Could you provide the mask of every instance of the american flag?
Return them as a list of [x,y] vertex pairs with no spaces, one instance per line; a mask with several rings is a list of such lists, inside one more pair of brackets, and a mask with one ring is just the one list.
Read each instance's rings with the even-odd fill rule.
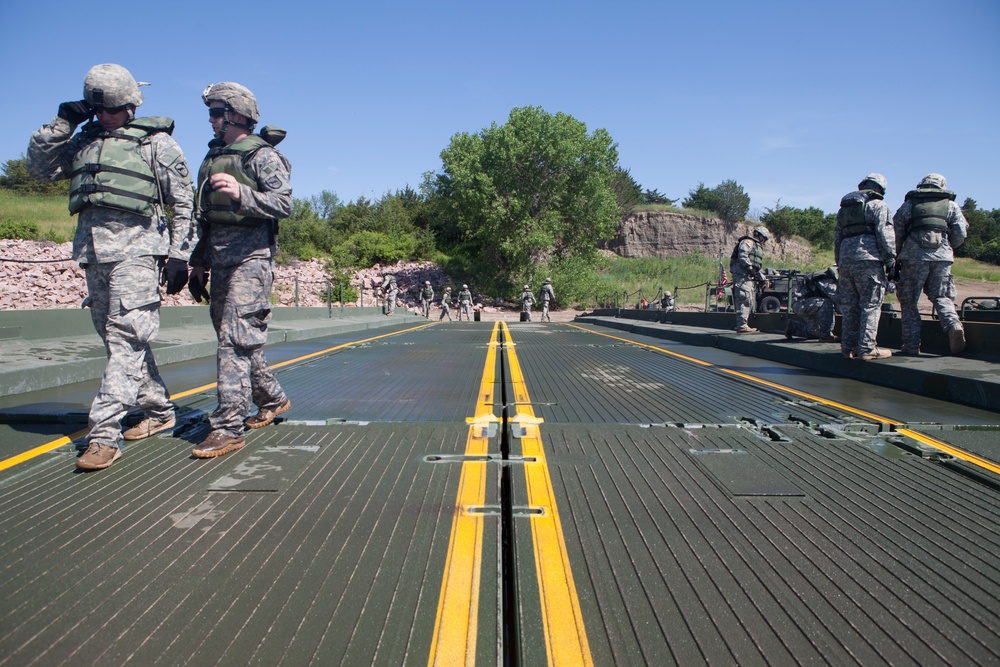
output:
[[722,299],[724,295],[724,291],[723,287],[728,283],[728,280],[726,272],[721,262],[720,261],[720,266],[719,287],[717,291],[717,298]]

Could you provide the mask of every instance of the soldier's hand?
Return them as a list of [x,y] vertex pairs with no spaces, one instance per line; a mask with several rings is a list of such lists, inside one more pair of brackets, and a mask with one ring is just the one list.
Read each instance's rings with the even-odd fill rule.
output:
[[165,276],[166,294],[171,295],[179,293],[188,282],[188,265],[186,261],[174,258],[167,258],[165,265]]
[[897,283],[900,279],[900,266],[898,262],[893,263],[891,272],[889,272],[890,280]]
[[57,116],[66,120],[73,125],[78,125],[83,122],[89,120],[93,115],[93,110],[89,103],[85,100],[70,102],[64,102],[59,105]]
[[200,303],[203,298],[209,304],[209,293],[206,288],[209,281],[209,272],[202,267],[194,267],[189,277],[188,286],[189,292],[196,303]]
[[240,184],[233,175],[221,172],[210,175],[209,184],[213,190],[227,196],[232,200],[234,204],[239,205],[241,201],[241,193]]

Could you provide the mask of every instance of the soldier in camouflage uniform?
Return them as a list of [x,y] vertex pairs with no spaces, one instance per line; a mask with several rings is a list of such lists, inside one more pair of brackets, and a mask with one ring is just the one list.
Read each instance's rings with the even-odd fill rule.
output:
[[[163,259],[168,295],[180,292],[188,278],[188,260],[198,235],[192,220],[193,201],[189,171],[182,150],[171,137],[174,121],[164,117],[135,118],[135,109],[143,103],[143,95],[130,72],[117,64],[101,64],[90,69],[84,81],[84,100],[60,104],[57,116],[31,136],[25,165],[33,178],[45,181],[71,179],[70,212],[79,214],[73,246],[73,257],[85,270],[93,323],[105,346],[108,360],[99,391],[91,406],[87,451],[77,459],[77,467],[87,470],[105,469],[121,456],[121,421],[132,405],[137,404],[146,412],[144,421],[124,433],[124,439],[136,440],[175,426],[174,408],[160,375],[149,344],[158,334],[160,297],[158,283]],[[173,220],[168,222],[163,206],[173,207]],[[86,121],[80,132],[74,135],[75,128]]]
[[794,288],[791,297],[791,311],[803,321],[789,317],[785,331],[786,338],[800,337],[808,339],[817,339],[823,342],[839,342],[839,338],[833,334],[837,299],[837,271],[835,267],[831,267],[824,271],[806,274]]
[[434,299],[435,294],[430,282],[425,280],[425,284],[420,293],[421,299],[421,307],[424,317],[429,319],[429,316],[431,305]]
[[525,321],[532,322],[532,315],[531,311],[534,301],[534,297],[529,285],[525,285],[521,296],[519,297],[522,304],[522,313],[526,313]]
[[895,232],[898,268],[897,293],[901,309],[902,333],[902,355],[918,356],[921,339],[921,320],[918,306],[921,290],[935,306],[942,327],[948,335],[950,351],[955,355],[964,351],[966,344],[963,326],[957,315],[954,302],[956,292],[950,271],[954,258],[953,250],[963,244],[967,235],[968,225],[960,208],[955,202],[955,194],[947,190],[946,178],[939,174],[930,174],[922,179],[915,190],[909,192],[893,218]]
[[554,301],[555,297],[550,278],[546,278],[540,292],[539,297],[542,304],[542,311],[540,321],[552,321],[549,312],[550,301]]
[[385,269],[382,273],[383,279],[381,290],[384,300],[384,304],[383,308],[386,316],[393,316],[398,292],[398,285],[394,275]]
[[467,321],[472,321],[472,304],[473,298],[470,290],[467,284],[463,284],[462,289],[458,294],[459,306],[459,321],[462,321],[462,315],[465,314]]
[[448,320],[452,322],[452,318],[450,314],[450,304],[452,297],[452,292],[451,287],[446,287],[443,293],[440,301],[441,307],[441,313],[438,320],[442,320],[447,316]]
[[665,311],[673,312],[676,308],[676,304],[675,299],[670,291],[666,291],[663,295],[661,302],[661,309]]
[[876,338],[883,300],[888,284],[888,277],[893,275],[895,264],[895,235],[891,219],[891,212],[883,200],[888,185],[881,174],[871,173],[859,183],[858,190],[843,196],[838,214],[834,243],[836,262],[839,274],[838,293],[842,316],[841,347],[844,357],[871,360],[891,357],[890,351],[876,347]]
[[[269,298],[273,280],[274,258],[277,251],[277,221],[292,214],[292,189],[289,181],[290,163],[272,146],[285,136],[282,130],[265,126],[259,135],[251,133],[259,119],[256,98],[241,84],[226,82],[209,86],[203,94],[215,137],[198,174],[198,209],[204,225],[203,237],[192,257],[192,284],[203,287],[210,275],[210,315],[218,336],[218,407],[209,419],[211,430],[207,438],[192,450],[193,456],[210,459],[244,447],[244,426],[261,429],[290,408],[290,401],[269,368],[262,347],[266,342],[271,310]],[[252,404],[259,408],[256,415],[248,417]]]
[[764,226],[756,226],[750,236],[740,237],[731,256],[730,269],[733,279],[732,292],[737,320],[735,331],[739,334],[756,332],[758,330],[749,326],[748,320],[755,307],[755,285],[767,283],[762,271],[763,253],[763,246],[769,239],[769,233]]

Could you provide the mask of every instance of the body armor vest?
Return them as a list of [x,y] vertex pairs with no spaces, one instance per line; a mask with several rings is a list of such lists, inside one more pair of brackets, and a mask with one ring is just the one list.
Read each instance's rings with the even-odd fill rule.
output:
[[241,185],[245,185],[255,191],[259,190],[257,183],[247,172],[247,166],[250,160],[259,149],[271,145],[258,134],[250,134],[227,146],[217,139],[209,143],[210,149],[199,170],[199,207],[203,220],[214,223],[245,225],[256,225],[271,222],[268,220],[243,216],[234,211],[233,202],[229,196],[212,190],[204,190],[210,176],[217,173],[226,173],[232,175]]
[[172,133],[174,124],[171,119],[163,117],[146,117],[133,120],[118,130],[106,131],[96,122],[88,123],[81,132],[85,142],[73,157],[69,201],[69,212],[74,215],[88,205],[111,208],[146,216],[152,216],[155,210],[153,205],[159,198],[155,174],[141,154],[141,146],[152,142],[152,136],[160,132]]
[[739,247],[744,240],[749,240],[753,242],[753,249],[750,254],[750,259],[753,271],[759,271],[763,264],[763,251],[760,245],[753,236],[745,236],[739,238],[731,256],[731,263],[738,261]]
[[947,218],[950,206],[949,202],[955,198],[955,194],[949,191],[939,190],[917,190],[908,192],[905,199],[912,202],[912,209],[907,232],[930,229],[947,233],[948,227]]
[[866,222],[865,213],[867,203],[874,199],[882,199],[882,195],[874,191],[866,190],[850,193],[841,199],[841,232],[843,238],[875,233],[875,227]]

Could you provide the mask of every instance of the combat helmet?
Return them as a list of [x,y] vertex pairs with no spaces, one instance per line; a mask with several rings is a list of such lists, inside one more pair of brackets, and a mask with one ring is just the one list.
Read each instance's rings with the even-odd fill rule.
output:
[[84,99],[93,107],[102,107],[113,109],[127,105],[140,106],[144,100],[143,95],[138,84],[127,69],[117,64],[99,64],[91,68],[86,75],[84,83]]
[[[256,98],[250,90],[240,84],[233,82],[222,82],[209,85],[202,94],[202,98],[206,106],[210,106],[210,101],[216,101],[224,103],[227,109],[246,117],[250,123],[247,129],[252,130],[259,120],[259,113]],[[238,124],[227,119],[228,122],[234,125]]]
[[883,196],[887,190],[887,181],[884,176],[878,173],[869,173],[858,185],[858,190],[866,190],[873,189],[864,187],[867,184],[877,185],[880,190]]
[[753,234],[760,237],[765,242],[770,240],[770,234],[766,227],[762,225],[757,225],[753,230]]
[[551,278],[547,278],[544,280],[544,284],[549,284],[552,282]]
[[917,189],[930,189],[947,190],[947,183],[946,179],[942,174],[932,173],[924,177],[917,185]]

